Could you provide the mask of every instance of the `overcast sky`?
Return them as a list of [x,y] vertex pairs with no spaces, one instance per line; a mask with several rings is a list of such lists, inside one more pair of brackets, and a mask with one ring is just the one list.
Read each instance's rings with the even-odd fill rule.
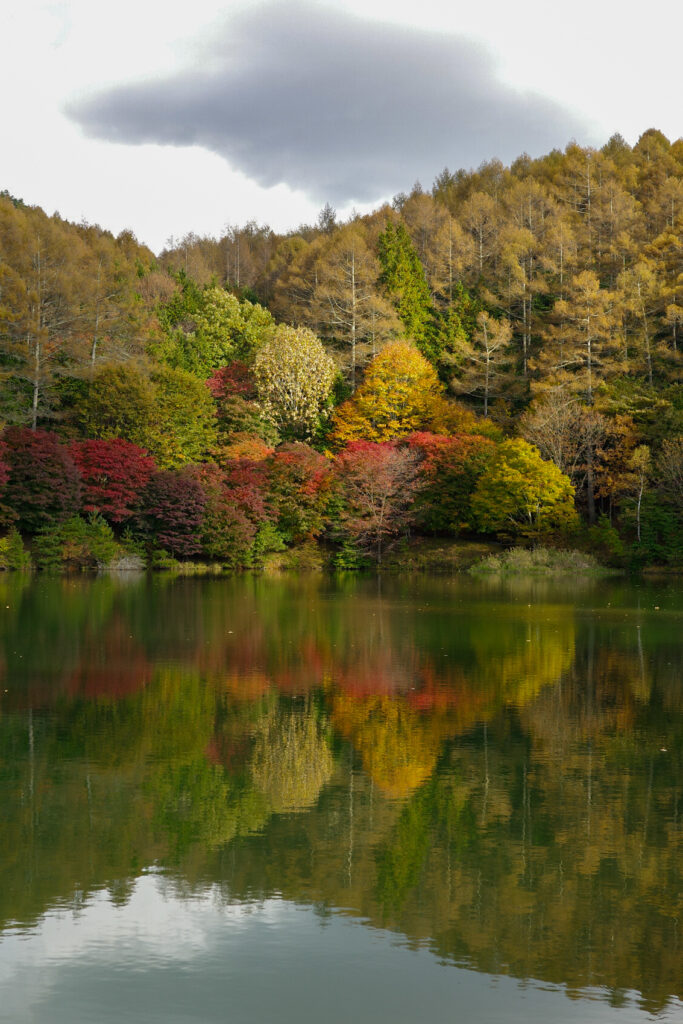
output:
[[524,151],[537,156],[574,138],[584,145],[601,145],[616,131],[633,144],[645,128],[658,127],[673,140],[683,134],[679,48],[683,6],[660,0],[644,5],[613,0],[577,0],[566,6],[539,0],[422,1],[342,0],[335,2],[126,0],[108,6],[87,0],[25,0],[3,15],[3,58],[0,69],[3,104],[0,187],[70,219],[96,222],[116,233],[127,226],[155,251],[188,231],[220,235],[226,225],[255,219],[280,231],[314,219],[329,200],[342,215],[370,208],[420,179],[426,188],[443,168],[473,167],[494,156],[508,162]]

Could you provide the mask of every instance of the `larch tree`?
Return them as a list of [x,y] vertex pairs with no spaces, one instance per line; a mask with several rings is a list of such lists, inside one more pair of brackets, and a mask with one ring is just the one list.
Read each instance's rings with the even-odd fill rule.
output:
[[349,375],[351,387],[355,391],[357,362],[360,345],[374,355],[386,341],[400,333],[401,325],[391,304],[378,291],[378,281],[381,271],[379,261],[368,245],[364,233],[358,224],[351,223],[330,236],[329,240],[320,253],[316,266],[316,283],[311,302],[314,320],[318,323],[324,337],[338,340],[348,351],[350,368]]
[[595,386],[620,367],[615,332],[617,320],[615,310],[615,295],[601,288],[596,274],[591,271],[584,271],[571,279],[565,292],[566,298],[555,303],[554,312],[556,326],[548,338],[538,360],[537,367],[543,378],[551,383],[563,383],[582,395],[588,405],[593,405]]
[[640,259],[635,265],[622,272],[617,279],[619,305],[623,311],[625,331],[625,348],[626,362],[630,363],[630,351],[629,338],[633,338],[637,358],[648,379],[648,383],[652,386],[654,381],[654,359],[659,347],[658,343],[656,318],[661,306],[661,284],[652,265]]
[[491,400],[500,396],[509,388],[512,378],[511,368],[513,357],[511,340],[512,333],[509,321],[505,319],[497,320],[483,310],[477,317],[477,327],[472,338],[464,350],[464,358],[461,371],[451,382],[451,389],[459,394],[467,394],[479,397],[483,402],[483,415],[488,417]]
[[5,328],[0,335],[0,343],[12,370],[12,376],[24,393],[17,396],[16,418],[28,422],[35,431],[40,420],[50,415],[57,401],[55,393],[59,378],[80,373],[87,358],[87,343],[84,331],[83,313],[89,280],[89,251],[74,229],[41,213],[30,220],[28,213],[3,201],[0,205],[0,263],[8,265],[13,271],[11,284],[17,301],[9,316],[5,314]]
[[473,281],[481,279],[490,263],[497,255],[500,226],[500,214],[495,200],[488,193],[476,191],[464,202],[459,213],[459,221],[467,236],[469,245],[468,262]]

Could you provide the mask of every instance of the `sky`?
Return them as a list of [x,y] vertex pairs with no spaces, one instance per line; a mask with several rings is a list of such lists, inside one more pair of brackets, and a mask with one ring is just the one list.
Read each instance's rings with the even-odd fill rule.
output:
[[468,0],[290,2],[286,0],[122,0],[106,5],[86,0],[24,0],[3,14],[3,58],[0,67],[4,127],[0,144],[0,188],[70,220],[97,223],[115,233],[129,228],[156,253],[188,232],[220,236],[227,226],[254,220],[282,232],[314,220],[328,201],[341,218],[371,209],[419,181],[428,189],[444,167],[469,169],[495,157],[508,163],[524,151],[535,157],[573,140],[598,147],[617,131],[632,145],[646,128],[657,127],[673,140],[683,135],[682,88],[678,42],[683,24],[683,7],[668,0],[651,0],[646,6],[627,0],[575,0],[567,6],[542,0]]

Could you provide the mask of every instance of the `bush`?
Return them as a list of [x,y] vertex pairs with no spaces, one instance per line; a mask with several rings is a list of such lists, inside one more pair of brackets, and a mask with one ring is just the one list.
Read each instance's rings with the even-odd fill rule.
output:
[[540,547],[530,549],[515,547],[501,553],[488,556],[470,568],[469,572],[473,574],[498,573],[503,574],[524,574],[573,575],[581,573],[599,573],[601,568],[595,558],[590,554],[573,550],[562,550]]
[[281,446],[268,460],[270,497],[277,513],[278,528],[288,541],[295,541],[318,536],[323,532],[329,512],[329,504],[332,481],[332,466],[330,460],[303,443],[290,443]]
[[24,547],[22,539],[17,529],[13,527],[6,536],[0,539],[0,570],[28,570],[31,566],[31,560],[30,556]]
[[105,440],[88,440],[72,443],[69,451],[80,472],[83,489],[83,512],[98,512],[112,523],[122,523],[133,515],[140,493],[156,468],[153,460],[142,448],[120,438]]
[[36,564],[42,570],[74,569],[79,570],[96,570],[107,566],[116,556],[119,550],[111,528],[101,516],[94,514],[87,521],[79,516],[74,516],[60,524],[45,528],[36,536],[34,546],[34,556]]
[[590,527],[587,532],[588,542],[591,551],[606,564],[612,566],[623,566],[625,555],[625,546],[617,531],[606,516],[602,514],[596,524]]
[[636,510],[634,501],[625,501],[622,513],[623,526],[634,536],[630,551],[630,561],[633,569],[651,563],[663,565],[678,566],[683,565],[683,520],[679,509],[672,503],[663,500],[661,495],[656,492],[651,492],[644,495],[641,510],[641,536],[639,544],[635,539]]

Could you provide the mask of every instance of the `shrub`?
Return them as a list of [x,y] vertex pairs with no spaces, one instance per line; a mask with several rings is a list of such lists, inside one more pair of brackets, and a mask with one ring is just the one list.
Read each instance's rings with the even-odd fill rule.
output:
[[574,550],[562,550],[540,547],[532,549],[515,547],[501,553],[488,556],[470,568],[469,572],[473,574],[495,573],[506,574],[516,574],[573,575],[579,573],[598,573],[601,567],[591,554]]
[[332,466],[330,460],[303,443],[290,443],[280,447],[268,460],[269,480],[269,491],[277,516],[278,528],[289,541],[319,536],[324,529],[329,511],[329,501],[332,484]]
[[111,528],[101,516],[94,514],[87,521],[79,516],[74,516],[60,524],[45,528],[36,536],[34,544],[34,557],[37,567],[44,570],[59,570],[64,568],[83,570],[95,570],[107,566],[115,557],[119,550]]
[[419,529],[429,534],[457,534],[470,527],[472,518],[471,499],[478,480],[491,460],[495,451],[495,445],[490,439],[468,435],[448,437],[427,433],[416,433],[406,438],[404,443],[408,449],[417,453],[420,458],[420,481],[415,501],[415,521]]
[[136,517],[137,527],[146,538],[178,558],[189,558],[201,552],[202,548],[201,538],[206,502],[206,496],[195,469],[191,467],[183,471],[163,470],[152,475],[141,497],[140,509]]
[[590,549],[608,565],[618,566],[623,564],[625,555],[625,546],[615,527],[611,524],[607,516],[601,515],[596,523],[588,529],[587,536]]
[[12,527],[4,538],[0,538],[0,570],[25,570],[31,568],[31,559],[29,554],[25,548],[21,536],[16,528]]

